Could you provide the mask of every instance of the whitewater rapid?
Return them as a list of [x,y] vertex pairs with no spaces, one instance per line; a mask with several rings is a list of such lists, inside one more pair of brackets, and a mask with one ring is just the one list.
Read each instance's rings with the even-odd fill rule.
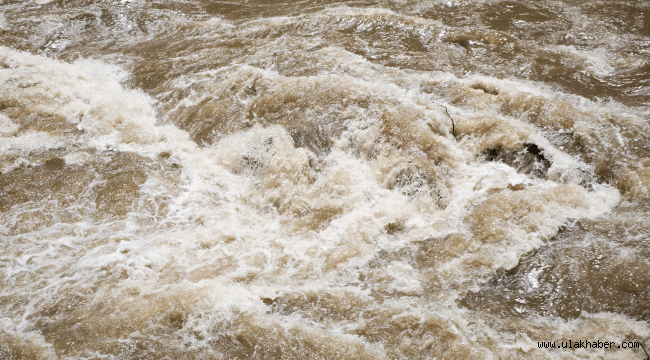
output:
[[[2,3],[0,59],[0,356],[11,359],[309,359],[578,359],[583,358],[640,359],[642,349],[545,349],[537,343],[573,339],[649,342],[650,263],[648,257],[650,167],[648,110],[642,81],[623,95],[620,84],[591,86],[591,81],[643,70],[648,62],[644,52],[621,54],[607,45],[554,43],[569,36],[533,41],[536,22],[569,21],[574,39],[583,15],[575,9],[561,13],[551,1],[534,11],[517,2],[438,3],[426,12],[422,3],[317,6],[304,3],[249,4],[247,9],[212,15],[206,2],[175,3],[173,10],[136,1],[59,5],[55,2]],[[512,10],[500,22],[451,24],[438,18],[472,6],[489,18],[489,5]],[[647,12],[639,30],[610,30],[609,35],[647,49]],[[539,70],[556,59],[561,65]]]

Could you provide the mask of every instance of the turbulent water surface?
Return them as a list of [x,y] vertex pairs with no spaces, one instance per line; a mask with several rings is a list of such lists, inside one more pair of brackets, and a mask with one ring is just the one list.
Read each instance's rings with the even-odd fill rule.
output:
[[575,340],[644,342],[650,335],[650,3],[643,0],[566,0],[562,1],[438,0],[168,0],[0,0],[0,359],[644,359],[643,349],[545,349],[538,342]]

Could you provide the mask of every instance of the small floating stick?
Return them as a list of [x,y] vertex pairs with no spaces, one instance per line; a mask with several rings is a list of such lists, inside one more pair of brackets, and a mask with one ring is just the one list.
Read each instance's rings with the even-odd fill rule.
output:
[[455,124],[453,119],[450,115],[448,111],[447,107],[437,104],[440,106],[444,108],[445,109],[445,113],[450,119],[452,123],[452,132],[455,139],[457,139],[457,136],[455,130]]

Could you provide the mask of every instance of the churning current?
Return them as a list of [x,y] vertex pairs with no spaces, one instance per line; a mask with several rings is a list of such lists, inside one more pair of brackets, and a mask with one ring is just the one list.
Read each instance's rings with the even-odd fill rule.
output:
[[[650,2],[638,0],[501,1],[497,0],[168,0],[0,0],[0,359],[645,359],[650,343]],[[641,344],[637,347],[583,348],[546,347],[539,344],[570,341]]]

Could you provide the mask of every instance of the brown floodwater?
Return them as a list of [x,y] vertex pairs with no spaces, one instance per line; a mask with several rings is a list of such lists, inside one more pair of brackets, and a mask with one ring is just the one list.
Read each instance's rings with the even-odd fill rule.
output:
[[650,4],[646,1],[552,0],[530,1],[405,0],[293,1],[0,0],[0,359],[645,359],[644,348],[541,348],[539,342],[564,341],[638,342],[650,351]]

